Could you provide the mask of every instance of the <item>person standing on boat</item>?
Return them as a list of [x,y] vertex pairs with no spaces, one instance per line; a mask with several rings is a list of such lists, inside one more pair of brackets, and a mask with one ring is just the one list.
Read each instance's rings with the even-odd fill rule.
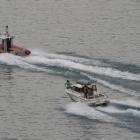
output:
[[65,85],[67,89],[71,87],[71,84],[69,80],[67,80],[65,84]]
[[12,44],[12,37],[10,37],[8,29],[8,24],[5,28],[5,33],[7,37],[6,42],[7,42],[6,46],[7,44],[7,52],[11,52],[10,51]]
[[10,52],[12,46],[11,42],[12,44],[12,39],[11,38],[7,38],[7,52]]
[[85,84],[84,89],[84,93],[86,100],[88,97],[88,88]]

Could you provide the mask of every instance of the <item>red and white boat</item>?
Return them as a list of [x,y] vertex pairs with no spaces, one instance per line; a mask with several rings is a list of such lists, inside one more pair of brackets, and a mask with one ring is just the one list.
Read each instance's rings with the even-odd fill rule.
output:
[[0,53],[9,53],[20,56],[27,56],[31,54],[31,51],[27,49],[23,48],[13,44],[13,42],[14,36],[9,35],[8,28],[8,26],[6,26],[5,29],[5,33],[1,34],[0,35]]

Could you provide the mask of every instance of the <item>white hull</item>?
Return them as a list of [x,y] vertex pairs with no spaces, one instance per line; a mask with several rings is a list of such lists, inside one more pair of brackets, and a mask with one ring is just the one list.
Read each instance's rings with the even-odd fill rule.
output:
[[77,92],[70,89],[65,89],[65,91],[67,94],[71,99],[72,100],[76,102],[82,102],[90,106],[95,106],[106,105],[110,102],[109,101],[107,96],[101,96],[89,99],[82,97],[80,93]]

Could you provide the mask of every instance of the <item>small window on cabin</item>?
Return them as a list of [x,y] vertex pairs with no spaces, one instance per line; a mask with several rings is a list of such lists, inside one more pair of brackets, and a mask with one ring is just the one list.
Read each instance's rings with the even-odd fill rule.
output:
[[80,88],[75,87],[75,91],[78,92],[80,92]]

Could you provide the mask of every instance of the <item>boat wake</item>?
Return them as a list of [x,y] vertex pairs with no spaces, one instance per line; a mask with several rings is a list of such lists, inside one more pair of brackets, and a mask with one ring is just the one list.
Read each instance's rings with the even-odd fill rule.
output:
[[110,116],[97,110],[95,109],[97,108],[93,108],[86,105],[82,103],[78,102],[76,103],[69,103],[68,106],[67,104],[65,108],[67,113],[75,115],[84,117],[90,119],[96,120],[104,122],[109,122],[116,123],[119,121],[113,117]]
[[[76,70],[78,71],[87,72],[89,73],[102,75],[110,77],[123,79],[130,80],[140,81],[140,74],[136,74],[125,71],[122,71],[108,67],[98,66],[102,64],[96,61],[95,61],[94,65],[92,62],[92,65],[86,64],[84,63],[88,63],[87,61],[89,60],[81,58],[83,59],[77,57],[67,56],[56,54],[39,54],[35,53],[34,55],[25,58],[25,60],[26,62],[37,65],[44,65],[48,66],[64,68],[69,70],[70,69]],[[89,61],[91,61],[90,59]]]
[[112,100],[110,101],[110,105],[106,107],[97,107],[97,110],[107,113],[114,114],[119,114],[126,115],[130,117],[136,117],[140,119],[140,104],[138,100],[127,99],[125,100]]
[[[67,113],[78,116],[84,117],[86,118],[95,120],[103,122],[116,123],[120,123],[120,124],[124,123],[126,125],[125,123],[129,124],[129,116],[130,118],[134,117],[138,119],[136,119],[136,124],[140,117],[140,105],[137,101],[137,103],[135,103],[135,106],[131,104],[136,101],[132,100],[122,101],[121,102],[116,100],[112,100],[111,103],[117,103],[115,104],[111,104],[107,106],[103,107],[102,106],[94,107],[90,107],[82,103],[78,102],[75,103],[75,102],[67,104],[65,108],[66,112]],[[120,109],[120,103],[122,107]],[[126,107],[127,104],[127,109]],[[119,107],[118,105],[119,103]],[[120,116],[121,114],[121,118]],[[123,123],[122,121],[123,119]]]
[[126,109],[122,109],[122,110],[112,106],[109,106],[105,108],[99,107],[97,110],[107,113],[116,114],[120,114],[125,115],[131,117],[138,117],[140,120],[140,111],[136,109],[132,109],[130,108]]
[[133,80],[140,81],[140,74],[131,73],[126,71],[122,71],[105,66],[104,68],[104,65],[106,65],[101,62],[100,61],[83,58],[71,56],[68,56],[60,54],[50,54],[32,51],[32,55],[25,57],[16,56],[11,54],[1,54],[0,57],[0,63],[4,63],[8,65],[15,65],[24,68],[35,68],[40,69],[40,67],[37,67],[37,65],[41,65],[49,67],[49,66],[53,66],[67,69],[71,69],[75,70],[89,73],[94,74],[104,75],[105,76],[117,78],[129,80]]
[[120,106],[127,108],[131,108],[129,109],[133,108],[139,110],[140,110],[140,103],[138,99],[137,100],[135,99],[136,100],[132,99],[126,99],[124,100],[111,100],[111,104],[118,106],[119,106],[122,107]]
[[[32,49],[32,53],[30,56],[26,57],[21,57],[6,53],[0,55],[0,64],[17,67],[19,68],[26,69],[37,72],[43,72],[52,74],[58,74],[66,76],[69,76],[72,72],[75,77],[79,74],[79,77],[83,76],[89,79],[93,79],[104,86],[105,86],[114,90],[117,90],[121,92],[126,93],[130,95],[139,96],[138,92],[131,89],[125,88],[121,85],[117,85],[106,80],[107,78],[110,79],[112,78],[113,80],[117,79],[122,80],[126,83],[129,81],[127,80],[138,83],[140,82],[140,74],[138,73],[134,73],[117,69],[111,67],[111,64],[105,63],[99,60],[83,57],[75,56],[71,56],[64,54],[54,54],[36,51]],[[102,79],[102,77],[107,77],[106,79]]]
[[26,62],[24,57],[17,56],[9,53],[2,53],[4,54],[0,54],[0,64],[4,64],[5,65],[18,67],[23,69],[27,69],[37,71],[47,71],[34,65],[30,64],[27,62]]

